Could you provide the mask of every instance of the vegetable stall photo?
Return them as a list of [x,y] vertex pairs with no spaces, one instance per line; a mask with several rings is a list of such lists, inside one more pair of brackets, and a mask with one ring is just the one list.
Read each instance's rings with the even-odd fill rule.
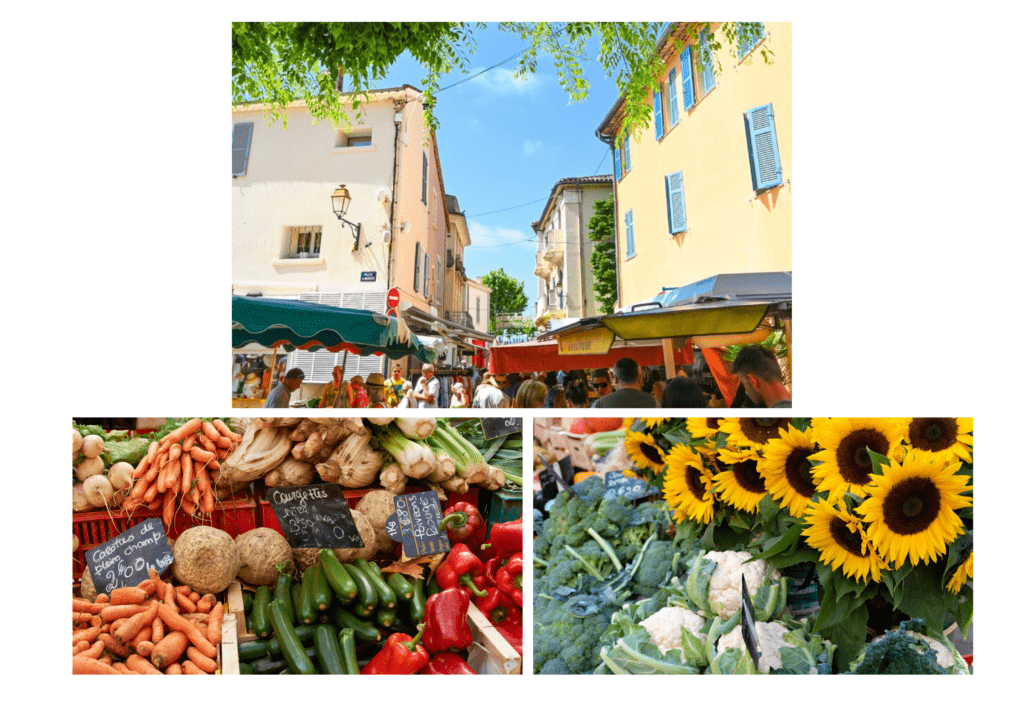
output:
[[270,417],[171,419],[158,429],[125,431],[73,424],[73,674],[338,674],[520,674],[522,653],[522,422],[491,436],[479,419]]

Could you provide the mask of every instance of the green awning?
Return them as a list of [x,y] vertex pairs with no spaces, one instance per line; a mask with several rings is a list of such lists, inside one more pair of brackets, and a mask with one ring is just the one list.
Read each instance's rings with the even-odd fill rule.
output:
[[399,319],[370,311],[344,308],[295,300],[254,297],[232,296],[232,349],[240,349],[252,343],[267,348],[281,346],[288,351],[299,350],[313,351],[326,350],[330,352],[346,351],[362,356],[383,354],[394,360],[412,354],[424,362],[432,362],[435,356]]
[[750,332],[757,328],[771,305],[767,304],[737,304],[726,302],[694,305],[688,308],[679,307],[608,315],[600,319],[602,325],[614,332],[616,336],[628,340],[734,334]]

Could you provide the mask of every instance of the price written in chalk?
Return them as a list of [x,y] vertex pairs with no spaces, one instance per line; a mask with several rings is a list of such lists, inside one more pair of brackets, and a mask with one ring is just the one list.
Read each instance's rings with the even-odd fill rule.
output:
[[490,440],[499,437],[523,431],[523,422],[522,418],[505,418],[487,417],[481,419],[481,423],[483,430],[485,439]]
[[450,550],[451,545],[446,532],[439,529],[441,512],[439,496],[434,490],[426,492],[395,496],[394,501],[396,512],[385,521],[385,533],[393,539],[401,543],[406,556],[413,557],[443,553]]
[[321,484],[290,488],[273,488],[268,491],[268,498],[281,529],[292,548],[363,548],[364,544],[344,495],[344,488],[335,484]]
[[144,521],[102,544],[95,547],[86,552],[86,559],[97,591],[108,593],[116,588],[140,584],[149,578],[149,569],[153,568],[160,574],[173,563],[173,552],[168,543],[162,522],[158,517]]
[[605,474],[605,487],[606,493],[611,493],[617,496],[624,497],[628,500],[635,500],[656,495],[661,495],[661,491],[655,487],[648,484],[644,478],[625,477],[621,471],[615,471]]

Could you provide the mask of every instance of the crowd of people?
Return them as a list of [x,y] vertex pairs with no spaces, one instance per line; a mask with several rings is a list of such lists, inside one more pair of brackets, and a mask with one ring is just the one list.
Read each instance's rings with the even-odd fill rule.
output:
[[[639,366],[635,360],[623,356],[609,369],[578,370],[528,374],[497,374],[470,368],[468,374],[445,388],[450,408],[701,408],[726,406],[716,389],[698,383],[695,366],[681,367],[674,378],[666,379],[664,368]],[[441,383],[432,364],[424,364],[415,381],[404,378],[402,364],[395,363],[387,378],[378,373],[343,380],[343,368],[334,367],[333,378],[320,393],[319,407],[391,408],[437,408],[441,393]],[[740,350],[731,364],[731,372],[740,382],[730,407],[790,407],[791,396],[777,359],[769,350],[757,345],[751,345]],[[302,384],[305,375],[299,368],[281,374],[264,407],[289,407],[290,395]]]

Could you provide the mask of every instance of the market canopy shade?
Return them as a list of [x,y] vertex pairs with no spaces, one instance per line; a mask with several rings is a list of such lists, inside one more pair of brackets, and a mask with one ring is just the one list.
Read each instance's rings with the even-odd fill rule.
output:
[[394,360],[412,354],[424,362],[432,362],[436,353],[426,348],[401,320],[366,310],[351,309],[295,300],[254,297],[232,296],[232,349],[240,349],[250,344],[257,344],[267,348],[282,346],[289,352],[297,349],[309,351],[326,350],[332,352],[347,351],[360,356],[383,354]]
[[[628,345],[618,342],[603,354],[559,354],[558,342],[530,342],[521,344],[492,346],[489,364],[489,370],[497,374],[506,373],[522,373],[605,368],[613,366],[618,359],[625,357],[633,358],[640,366],[662,366],[665,362],[663,347],[660,342],[648,344]],[[692,364],[694,360],[691,343],[673,342],[673,351],[676,365]]]

